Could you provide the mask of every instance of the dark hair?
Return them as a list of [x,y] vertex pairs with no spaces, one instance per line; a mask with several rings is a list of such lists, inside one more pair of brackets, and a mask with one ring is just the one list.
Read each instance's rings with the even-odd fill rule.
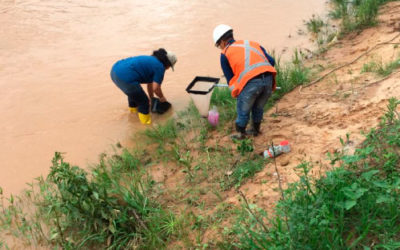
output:
[[228,31],[218,40],[216,44],[218,45],[223,41],[228,41],[234,39],[233,34],[233,30],[230,30]]
[[169,60],[168,61],[167,52],[164,48],[160,48],[157,50],[153,51],[153,52],[152,56],[156,57],[163,65],[166,68],[171,66],[171,64]]

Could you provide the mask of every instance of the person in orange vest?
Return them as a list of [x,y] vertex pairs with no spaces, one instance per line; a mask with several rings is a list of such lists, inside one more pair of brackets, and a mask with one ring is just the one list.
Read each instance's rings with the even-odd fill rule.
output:
[[[230,26],[223,24],[216,26],[213,32],[213,40],[217,48],[221,49],[220,63],[231,92],[232,97],[237,99],[237,117],[235,124],[237,134],[232,135],[232,139],[244,139],[248,133],[254,136],[260,135],[260,126],[263,118],[264,106],[276,87],[276,80],[275,82],[276,71],[274,67],[276,61],[266,51],[263,47],[256,42],[245,40],[235,40],[233,34],[233,30]],[[250,112],[252,117],[252,129],[248,131],[245,130],[250,118]]]

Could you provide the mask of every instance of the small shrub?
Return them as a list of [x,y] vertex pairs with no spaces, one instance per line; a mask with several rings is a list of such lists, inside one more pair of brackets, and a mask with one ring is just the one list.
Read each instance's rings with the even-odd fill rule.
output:
[[368,72],[372,72],[376,71],[376,70],[378,67],[377,63],[373,61],[371,61],[371,62],[363,64],[363,66],[361,72],[361,73]]
[[397,59],[391,62],[385,64],[381,62],[377,63],[373,61],[368,63],[364,64],[362,69],[361,72],[374,72],[382,76],[387,76],[391,74],[395,69],[400,68],[400,58],[397,58]]
[[323,20],[319,17],[317,17],[313,15],[311,19],[310,20],[306,22],[306,24],[308,31],[314,34],[318,34],[321,30],[321,29],[324,25],[324,24]]
[[84,248],[96,246],[104,246],[108,248],[135,247],[159,247],[164,245],[164,241],[170,232],[165,232],[160,221],[171,221],[165,219],[169,215],[154,202],[150,200],[147,196],[149,186],[143,181],[138,171],[133,174],[122,179],[118,174],[117,169],[132,169],[132,167],[120,167],[124,166],[135,165],[139,162],[135,160],[125,152],[122,157],[113,158],[111,162],[116,169],[110,172],[105,161],[93,170],[93,176],[90,180],[85,171],[64,161],[60,153],[55,154],[48,180],[56,188],[52,190],[52,186],[47,186],[47,194],[39,204],[41,214],[48,218],[50,230],[50,239],[55,244],[67,248]]

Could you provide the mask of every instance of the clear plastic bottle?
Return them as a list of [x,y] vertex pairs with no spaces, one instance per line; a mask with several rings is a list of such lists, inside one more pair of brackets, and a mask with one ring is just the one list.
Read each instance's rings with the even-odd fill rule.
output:
[[270,149],[265,150],[263,154],[264,156],[264,158],[273,158],[283,153],[287,153],[291,151],[289,143],[286,139],[285,141],[281,141],[279,145],[271,147],[268,148]]

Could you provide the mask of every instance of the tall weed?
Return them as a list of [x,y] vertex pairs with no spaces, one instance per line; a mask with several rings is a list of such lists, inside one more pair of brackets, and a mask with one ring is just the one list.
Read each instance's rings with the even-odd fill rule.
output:
[[276,61],[275,68],[277,72],[276,79],[277,85],[281,89],[276,90],[268,101],[265,109],[271,108],[274,104],[277,101],[281,98],[287,93],[294,89],[296,87],[309,81],[310,75],[310,69],[306,67],[303,63],[302,58],[302,54],[296,49],[293,55],[290,63],[282,64],[279,58]]

